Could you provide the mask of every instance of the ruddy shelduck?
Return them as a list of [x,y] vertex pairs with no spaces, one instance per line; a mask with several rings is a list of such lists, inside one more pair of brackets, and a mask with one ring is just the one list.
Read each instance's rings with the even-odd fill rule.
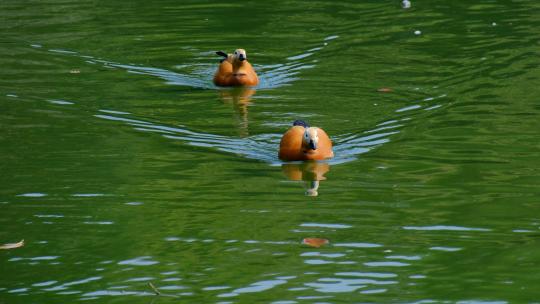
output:
[[279,154],[279,159],[287,161],[312,160],[322,160],[334,157],[334,154],[332,148],[332,143],[325,131],[317,127],[311,127],[305,122],[301,120],[296,120],[293,125],[283,136],[280,143]]
[[242,49],[236,49],[233,54],[227,54],[221,51],[216,52],[216,54],[224,57],[219,66],[213,78],[214,84],[221,86],[256,86],[259,82],[258,76],[252,66],[247,60],[246,50]]

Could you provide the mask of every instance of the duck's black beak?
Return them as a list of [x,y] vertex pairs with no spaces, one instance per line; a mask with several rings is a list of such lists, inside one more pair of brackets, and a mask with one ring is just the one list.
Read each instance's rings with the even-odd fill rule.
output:
[[239,60],[242,61],[246,60],[246,56],[245,58],[244,54],[240,54],[239,56]]
[[313,140],[311,140],[310,139],[309,144],[310,149],[315,150],[317,149],[317,146]]

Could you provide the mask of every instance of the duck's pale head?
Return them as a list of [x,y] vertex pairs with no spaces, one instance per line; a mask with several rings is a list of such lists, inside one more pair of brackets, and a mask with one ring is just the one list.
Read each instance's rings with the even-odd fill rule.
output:
[[243,49],[236,49],[233,54],[233,58],[235,61],[239,61],[241,62],[248,59],[247,58],[246,51]]
[[315,150],[317,149],[319,140],[318,135],[318,128],[314,127],[307,127],[304,132],[303,139],[303,144],[306,149],[311,150]]

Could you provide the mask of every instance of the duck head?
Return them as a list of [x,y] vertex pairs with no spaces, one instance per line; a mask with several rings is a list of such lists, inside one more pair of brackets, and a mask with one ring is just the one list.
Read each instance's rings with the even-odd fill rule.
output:
[[247,60],[247,58],[246,51],[243,49],[236,49],[233,54],[228,54],[222,51],[217,51],[216,54],[225,58],[222,60],[228,60],[226,59],[232,60],[233,63],[240,63],[246,60]]
[[318,128],[314,127],[307,127],[304,132],[303,139],[302,144],[303,142],[303,147],[307,150],[316,150],[318,146],[318,140],[319,142],[318,133]]
[[243,49],[236,49],[233,54],[232,57],[233,57],[233,61],[243,62],[243,61],[247,60],[247,58],[246,51]]

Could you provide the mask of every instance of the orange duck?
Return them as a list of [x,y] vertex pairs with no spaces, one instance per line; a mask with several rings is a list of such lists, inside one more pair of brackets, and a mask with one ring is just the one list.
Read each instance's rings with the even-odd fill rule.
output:
[[322,160],[333,157],[332,143],[325,131],[317,127],[311,127],[305,122],[301,120],[296,120],[293,125],[283,136],[280,143],[279,158],[286,161],[311,160]]
[[247,60],[246,51],[243,49],[236,49],[233,54],[227,54],[221,51],[216,52],[216,54],[224,57],[219,66],[213,78],[214,84],[221,86],[256,86],[259,82],[257,75],[251,64]]

